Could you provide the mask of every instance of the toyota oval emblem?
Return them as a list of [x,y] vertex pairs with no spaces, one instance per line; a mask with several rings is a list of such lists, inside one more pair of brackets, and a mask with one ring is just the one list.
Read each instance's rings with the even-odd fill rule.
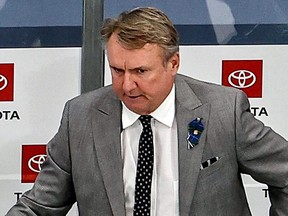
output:
[[8,81],[6,77],[2,75],[0,75],[0,91],[6,88],[8,84]]
[[46,159],[47,157],[47,155],[41,154],[42,155],[37,155],[32,157],[28,162],[28,166],[30,169],[31,170],[37,173],[39,173],[41,170],[41,166]]
[[238,71],[234,71],[229,75],[228,80],[229,84],[234,87],[239,88],[246,88],[250,87],[254,85],[256,81],[256,77],[254,73],[250,71],[246,70],[236,70]]

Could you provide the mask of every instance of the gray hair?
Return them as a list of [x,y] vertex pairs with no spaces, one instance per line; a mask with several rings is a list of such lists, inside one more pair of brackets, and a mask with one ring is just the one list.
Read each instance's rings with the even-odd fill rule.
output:
[[173,24],[167,16],[161,11],[155,8],[147,7],[143,8],[136,8],[132,10],[121,13],[117,19],[109,18],[105,20],[101,29],[101,35],[107,42],[111,36],[115,31],[118,35],[118,39],[122,45],[126,48],[131,49],[138,49],[143,47],[147,43],[152,43],[157,44],[164,49],[165,58],[168,60],[174,54],[179,51],[179,37],[178,33]]

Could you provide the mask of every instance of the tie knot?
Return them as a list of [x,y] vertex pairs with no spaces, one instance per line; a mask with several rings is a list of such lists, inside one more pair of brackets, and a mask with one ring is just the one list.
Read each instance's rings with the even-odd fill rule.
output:
[[142,125],[150,125],[152,116],[150,115],[141,115],[139,118],[140,122],[141,120]]

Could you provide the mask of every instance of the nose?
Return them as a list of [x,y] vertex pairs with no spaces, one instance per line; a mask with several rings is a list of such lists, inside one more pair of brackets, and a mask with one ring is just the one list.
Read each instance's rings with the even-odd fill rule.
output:
[[133,74],[132,74],[129,72],[125,72],[123,82],[123,90],[127,93],[131,93],[131,91],[135,89],[137,86],[137,85],[134,78]]

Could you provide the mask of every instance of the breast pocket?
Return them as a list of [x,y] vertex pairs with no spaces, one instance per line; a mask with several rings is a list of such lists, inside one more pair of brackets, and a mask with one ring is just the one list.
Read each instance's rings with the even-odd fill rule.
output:
[[216,172],[222,167],[225,165],[225,156],[215,156],[201,163],[200,168],[200,176],[203,177],[208,176]]

